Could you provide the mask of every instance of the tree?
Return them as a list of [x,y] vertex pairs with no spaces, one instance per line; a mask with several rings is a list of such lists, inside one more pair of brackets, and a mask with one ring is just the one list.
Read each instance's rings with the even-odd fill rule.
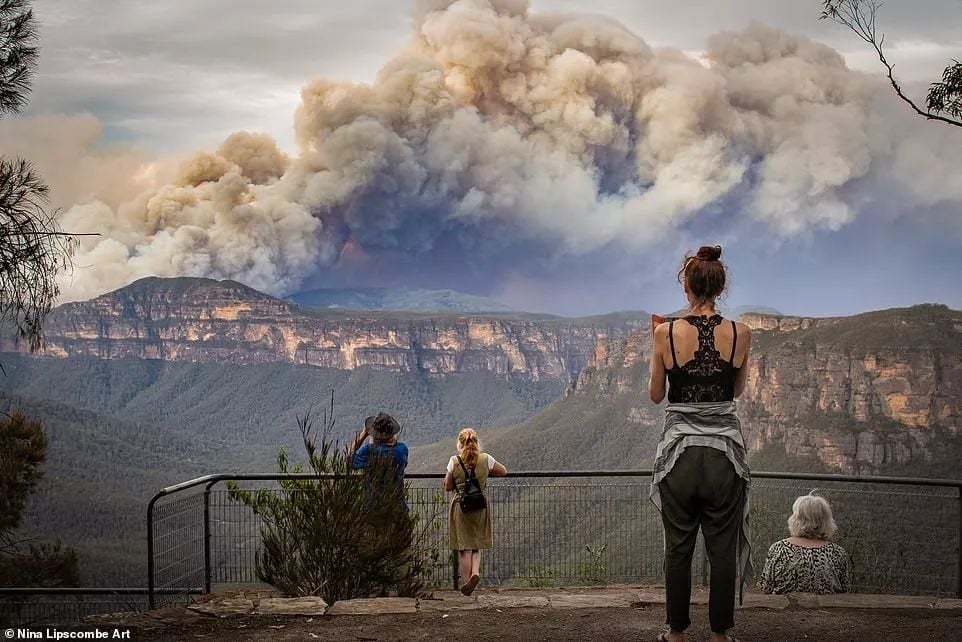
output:
[[851,30],[861,39],[873,47],[880,61],[886,70],[888,79],[898,97],[906,103],[918,114],[926,119],[938,121],[951,125],[962,127],[962,63],[955,59],[943,72],[942,80],[931,84],[926,98],[926,110],[921,109],[912,99],[906,96],[894,75],[894,65],[888,62],[883,50],[885,35],[877,33],[876,20],[881,3],[876,0],[823,0],[823,9],[820,19],[829,19]]
[[[59,271],[69,267],[77,236],[61,231],[54,216],[47,211],[48,188],[27,160],[19,158],[0,158],[0,322],[12,323],[18,339],[26,339],[31,350],[39,349],[42,341],[42,322],[51,309],[59,294],[56,276]],[[0,117],[18,112],[25,106],[38,56],[37,34],[32,12],[27,0],[0,0]]]
[[23,513],[29,498],[43,477],[42,465],[46,459],[47,440],[41,422],[27,418],[21,411],[0,417],[0,586],[28,587],[75,586],[79,584],[78,560],[74,551],[62,547],[58,544],[48,544],[19,539],[14,532],[22,525]]

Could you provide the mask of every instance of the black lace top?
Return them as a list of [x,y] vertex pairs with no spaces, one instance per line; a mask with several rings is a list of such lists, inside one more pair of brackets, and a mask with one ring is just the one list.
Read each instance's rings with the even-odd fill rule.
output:
[[669,403],[685,403],[730,401],[734,399],[735,382],[739,369],[734,367],[732,362],[734,358],[737,341],[737,326],[732,320],[733,342],[731,354],[728,360],[723,359],[715,346],[714,329],[724,321],[719,314],[709,316],[688,316],[683,319],[698,330],[698,348],[695,352],[693,358],[682,366],[678,365],[673,336],[673,319],[669,326],[669,341],[674,365],[667,373],[669,382],[668,399]]

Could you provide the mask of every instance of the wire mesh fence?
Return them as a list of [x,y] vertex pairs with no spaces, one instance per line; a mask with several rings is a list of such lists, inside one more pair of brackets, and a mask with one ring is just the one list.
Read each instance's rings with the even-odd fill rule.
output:
[[821,481],[816,483],[765,479],[753,482],[752,510],[753,560],[759,575],[770,543],[787,536],[787,521],[794,498],[815,489],[831,503],[838,529],[834,539],[850,554],[852,582],[851,591],[863,593],[895,593],[909,595],[955,596],[959,592],[960,506],[959,489],[948,488]]
[[188,491],[167,497],[162,501],[152,504],[148,519],[148,562],[150,586],[156,600],[153,606],[163,606],[184,602],[190,594],[204,589],[207,567],[205,549],[208,540],[205,529],[210,517],[205,512],[205,491],[201,488],[193,488]]
[[148,588],[0,588],[0,627],[72,626],[83,622],[88,616],[107,614],[132,614],[142,612],[148,608]]
[[56,597],[39,595],[12,597],[0,597],[0,625],[29,627],[46,626],[66,626],[81,623],[86,616],[106,613],[137,612],[145,610],[147,603],[147,594],[140,596],[123,596],[83,595]]
[[[649,499],[650,477],[643,471],[601,473],[521,473],[508,478],[490,480],[487,493],[493,517],[494,547],[483,554],[482,571],[487,585],[534,587],[662,582],[663,540],[660,517]],[[792,480],[793,475],[758,473],[752,483],[751,541],[756,577],[760,574],[769,545],[787,536],[787,520],[795,498],[815,488],[831,502],[839,528],[835,540],[847,550],[852,560],[852,592],[940,596],[960,595],[961,497],[957,482],[942,487],[823,476],[815,481]],[[255,566],[262,547],[261,519],[248,506],[234,499],[222,484],[229,476],[213,476],[167,489],[153,499],[148,512],[148,600],[135,589],[119,589],[115,596],[105,589],[71,595],[0,595],[0,621],[29,625],[71,624],[95,613],[135,611],[187,602],[193,594],[260,583]],[[439,476],[415,475],[407,480],[407,503],[420,528],[419,548],[428,560],[424,581],[429,588],[458,585],[456,557],[448,548],[447,517],[452,495],[441,490]],[[275,475],[241,475],[242,486],[268,493],[282,493]],[[706,584],[711,571],[700,543],[693,561],[693,582]]]
[[[487,492],[493,517],[494,548],[482,555],[483,574],[488,585],[540,587],[564,585],[662,582],[663,540],[660,517],[648,498],[650,478],[634,474],[624,476],[513,478],[491,480]],[[755,479],[752,485],[751,544],[756,577],[761,574],[769,544],[788,536],[787,521],[794,499],[816,487],[832,503],[839,529],[835,540],[849,552],[852,562],[852,591],[943,596],[956,595],[959,589],[960,501],[957,489],[833,481],[797,481],[778,479]],[[227,491],[216,487],[209,495],[210,583],[217,585],[257,583],[256,561],[261,542],[259,518],[247,507],[231,499]],[[451,496],[440,491],[438,479],[409,479],[407,500],[412,513],[428,525],[422,547],[433,550],[435,562],[429,567],[427,583],[437,588],[457,583],[455,560],[447,545],[447,514]],[[163,552],[163,561],[180,577],[201,578],[196,556],[204,548],[196,542],[192,548],[179,541]],[[710,571],[702,545],[697,546],[692,572],[695,582],[706,582]],[[249,486],[277,493],[267,482],[247,482]],[[185,525],[170,518],[162,523],[184,529]],[[178,562],[173,559],[182,553],[189,557]],[[181,509],[178,515],[199,514]]]

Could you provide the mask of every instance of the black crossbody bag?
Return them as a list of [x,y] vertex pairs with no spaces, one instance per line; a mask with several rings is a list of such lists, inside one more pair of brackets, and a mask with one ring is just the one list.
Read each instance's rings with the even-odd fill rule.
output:
[[476,476],[473,468],[469,470],[465,466],[460,456],[457,456],[458,461],[464,471],[466,479],[464,488],[459,498],[459,504],[463,512],[475,512],[483,510],[487,507],[486,499],[480,486],[480,483]]

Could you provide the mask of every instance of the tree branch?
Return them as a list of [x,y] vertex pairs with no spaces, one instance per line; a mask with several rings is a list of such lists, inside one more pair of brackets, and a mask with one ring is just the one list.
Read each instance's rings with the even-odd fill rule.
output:
[[878,55],[880,61],[885,67],[887,71],[887,76],[890,83],[898,97],[906,103],[919,115],[929,120],[934,120],[958,127],[962,127],[962,121],[955,120],[920,109],[913,100],[904,94],[898,82],[894,77],[893,66],[886,59],[880,44],[877,45],[872,43]]
[[943,76],[943,82],[933,84],[929,93],[929,110],[923,110],[910,98],[904,93],[894,74],[894,66],[888,62],[883,50],[885,36],[877,34],[876,21],[878,10],[881,5],[877,0],[823,0],[823,10],[819,19],[829,19],[849,29],[875,50],[880,61],[886,70],[887,77],[897,96],[919,115],[927,119],[941,122],[962,128],[962,121],[946,117],[932,112],[945,111],[953,115],[957,115],[958,95],[962,93],[962,89],[953,83],[962,71],[958,71],[959,63],[947,68]]

